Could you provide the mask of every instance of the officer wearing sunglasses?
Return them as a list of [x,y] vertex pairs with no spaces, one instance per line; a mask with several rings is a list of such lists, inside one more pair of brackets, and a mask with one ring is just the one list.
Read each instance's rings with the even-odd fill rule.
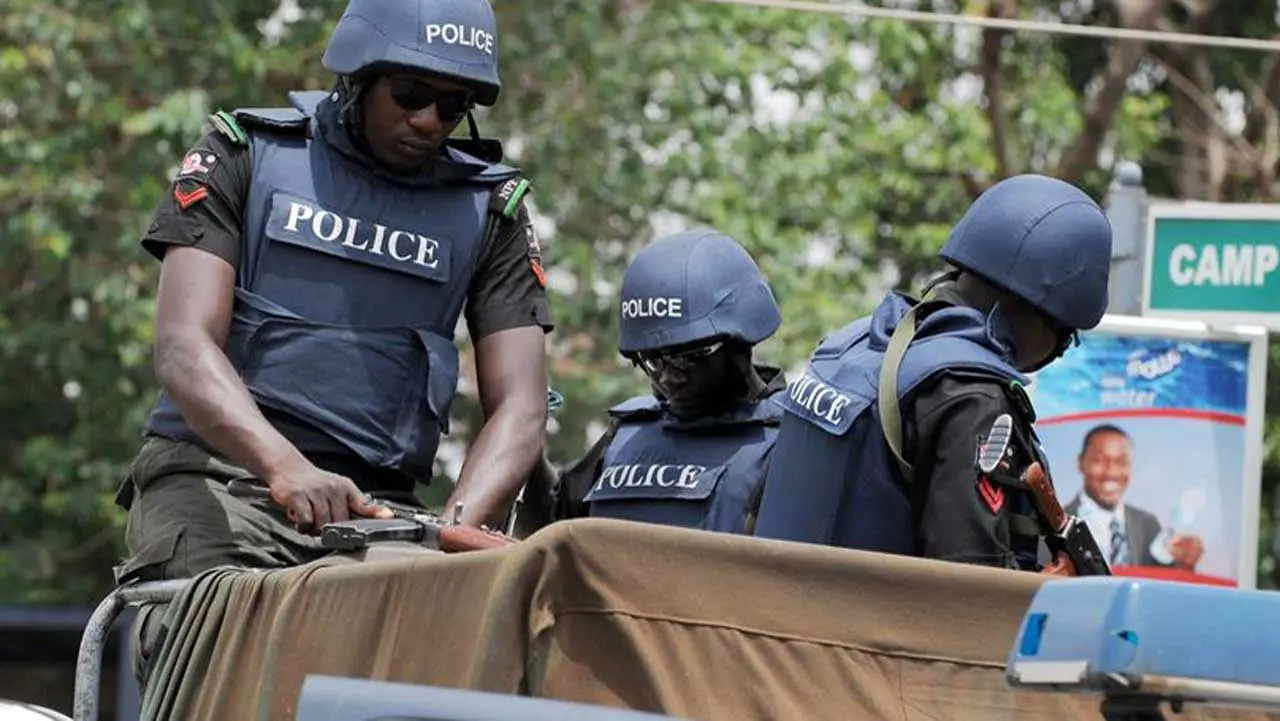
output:
[[755,505],[781,417],[779,397],[786,384],[780,369],[752,363],[753,347],[773,335],[781,323],[780,311],[768,283],[748,253],[734,239],[713,230],[694,230],[662,238],[640,251],[624,274],[620,306],[620,352],[648,377],[653,392],[624,402],[610,409],[610,428],[587,455],[553,483],[551,520],[586,516],[614,518],[725,532],[749,533]]
[[[214,113],[211,130],[187,152],[141,243],[161,261],[154,366],[163,391],[146,425],[147,439],[117,500],[129,510],[128,557],[117,570],[117,580],[187,577],[220,564],[271,568],[303,563],[324,554],[314,534],[325,522],[378,514],[364,493],[413,502],[415,485],[429,482],[458,381],[459,361],[453,330],[465,311],[488,425],[474,444],[449,504],[462,503],[461,523],[491,523],[500,517],[541,455],[547,398],[543,335],[551,330],[540,251],[522,200],[530,186],[517,169],[501,164],[501,143],[480,138],[471,110],[496,104],[500,89],[497,26],[489,0],[349,0],[321,61],[337,77],[331,92],[293,92],[288,106]],[[226,481],[247,476],[264,482],[290,522],[283,522],[271,505],[228,497]],[[450,135],[466,119],[470,138]]]

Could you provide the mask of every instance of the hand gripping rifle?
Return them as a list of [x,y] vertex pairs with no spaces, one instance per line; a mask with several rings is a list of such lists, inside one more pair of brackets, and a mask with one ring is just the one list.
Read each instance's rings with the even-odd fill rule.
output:
[[[452,519],[448,521],[426,510],[381,499],[372,498],[371,503],[390,510],[394,518],[361,518],[325,524],[321,530],[320,539],[322,547],[342,552],[358,551],[365,548],[371,543],[385,541],[406,541],[441,550],[446,553],[456,553],[506,547],[518,543],[516,539],[487,529],[464,525],[457,522],[461,509],[459,504],[455,507]],[[254,479],[234,479],[227,484],[228,492],[235,497],[272,500],[269,488]]]
[[1039,461],[1032,462],[1016,480],[1008,479],[1009,461],[1007,451],[1013,433],[1012,418],[1009,414],[1003,414],[996,419],[979,456],[978,467],[981,472],[993,477],[1006,476],[1001,482],[1025,489],[1030,492],[1045,532],[1046,544],[1052,554],[1052,561],[1040,572],[1051,575],[1074,576],[1111,575],[1111,571],[1104,555],[1086,524],[1077,517],[1067,513],[1058,500],[1052,482]]

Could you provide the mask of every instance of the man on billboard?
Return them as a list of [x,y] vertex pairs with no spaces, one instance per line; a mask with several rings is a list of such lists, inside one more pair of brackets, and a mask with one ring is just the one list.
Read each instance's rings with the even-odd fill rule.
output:
[[1196,535],[1164,530],[1161,523],[1153,513],[1125,503],[1123,498],[1131,479],[1133,443],[1129,435],[1116,425],[1104,424],[1091,428],[1086,434],[1077,460],[1082,479],[1082,492],[1064,507],[1067,512],[1080,517],[1086,522],[1112,566],[1125,565],[1175,567],[1193,572],[1203,554],[1203,540]]

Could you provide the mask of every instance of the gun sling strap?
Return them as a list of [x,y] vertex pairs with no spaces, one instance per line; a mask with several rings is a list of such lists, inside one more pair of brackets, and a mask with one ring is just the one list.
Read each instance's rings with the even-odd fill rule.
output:
[[911,485],[914,481],[914,467],[903,455],[903,433],[898,380],[902,360],[917,331],[917,324],[922,316],[939,307],[943,307],[945,303],[935,300],[931,290],[899,320],[886,349],[879,375],[877,408],[879,412],[881,428],[890,450],[906,484]]
[[[879,374],[877,407],[883,436],[898,467],[905,485],[909,487],[914,483],[914,466],[904,457],[903,444],[903,424],[899,399],[899,371],[906,351],[916,334],[920,319],[934,310],[947,306],[947,302],[937,299],[935,294],[936,288],[930,291],[900,319],[888,343]],[[1018,535],[1041,536],[1043,532],[1037,520],[1016,513],[1010,520],[1010,530]],[[1019,423],[1014,423],[1014,432],[1020,441],[1026,443],[1025,434]]]

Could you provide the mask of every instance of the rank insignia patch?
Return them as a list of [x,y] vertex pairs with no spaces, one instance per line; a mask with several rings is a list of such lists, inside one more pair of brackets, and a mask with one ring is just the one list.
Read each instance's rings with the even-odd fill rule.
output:
[[529,258],[531,267],[541,286],[545,288],[547,284],[547,278],[541,263],[541,250],[539,241],[536,233],[532,227],[527,226],[525,230],[527,242],[527,254]]
[[985,476],[980,476],[978,481],[977,488],[980,498],[993,514],[997,514],[1003,505],[1005,498],[1005,494],[1004,489],[996,486]]
[[1006,413],[997,417],[985,438],[980,440],[978,445],[977,462],[978,470],[985,474],[989,474],[999,469],[1009,450],[1012,434],[1012,416]]
[[181,184],[175,184],[174,189],[174,197],[180,208],[185,211],[197,203],[208,197],[208,191],[206,187],[202,185],[196,185],[185,191]]

